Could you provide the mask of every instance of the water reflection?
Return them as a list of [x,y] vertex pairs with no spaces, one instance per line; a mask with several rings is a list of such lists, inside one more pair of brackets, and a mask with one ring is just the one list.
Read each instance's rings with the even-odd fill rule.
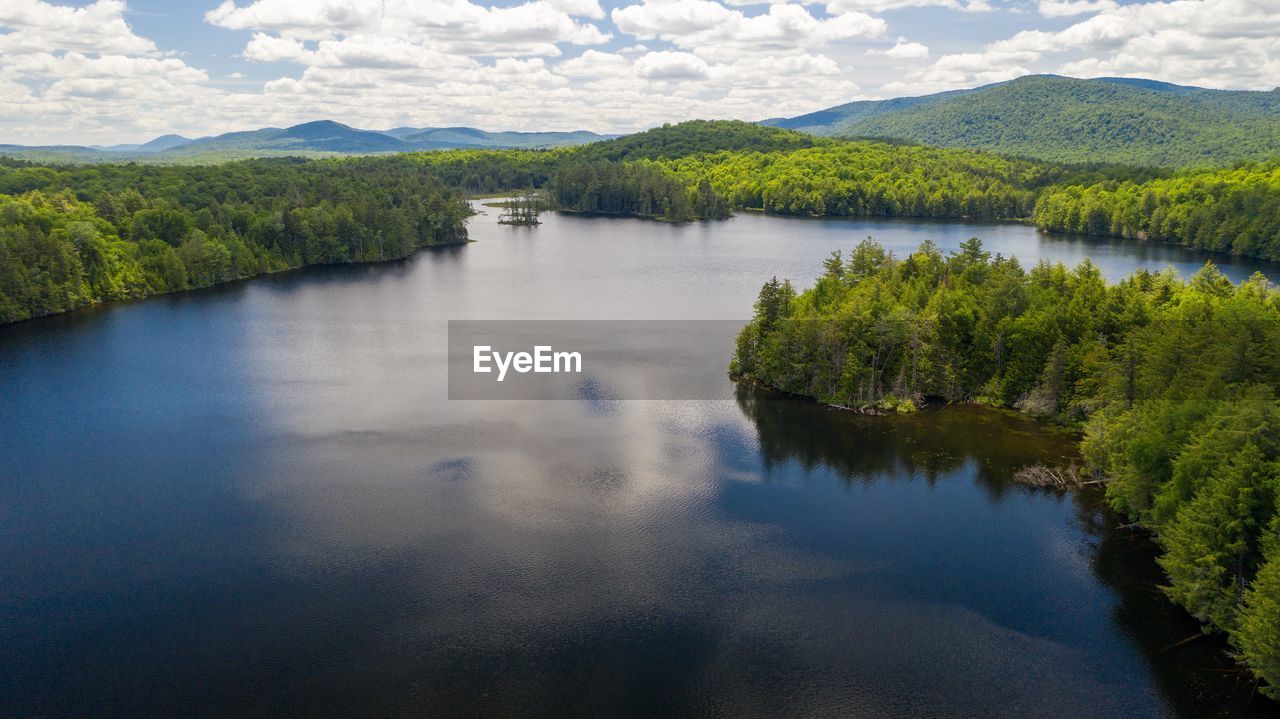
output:
[[[738,403],[760,432],[761,455],[768,473],[774,468],[801,467],[806,477],[833,475],[851,487],[889,481],[956,481],[956,474],[970,476],[994,501],[1036,493],[1069,501],[1079,534],[1074,548],[1052,559],[1065,571],[1084,558],[1093,575],[1111,589],[1111,595],[1095,609],[1133,642],[1151,668],[1153,677],[1169,706],[1165,711],[1193,717],[1276,717],[1278,706],[1255,694],[1253,683],[1231,659],[1227,644],[1216,636],[1187,640],[1199,636],[1199,625],[1158,591],[1164,577],[1154,559],[1157,549],[1142,532],[1131,527],[1107,507],[1102,491],[1090,490],[1069,493],[1020,487],[1010,479],[1017,468],[1033,462],[1076,461],[1073,437],[1016,415],[972,407],[953,407],[906,416],[868,417],[836,410],[755,387],[739,385]],[[1004,585],[1025,580],[1011,574],[998,580]]]
[[1012,413],[965,406],[949,408],[945,413],[925,412],[895,417],[870,416],[821,406],[807,400],[791,398],[758,387],[741,384],[736,387],[737,401],[745,414],[753,420],[760,434],[761,452],[766,468],[793,461],[808,469],[821,467],[834,472],[847,483],[899,479],[923,479],[930,483],[972,464],[977,481],[994,497],[998,497],[1012,486],[1012,475],[1018,468],[1034,463],[1078,463],[1073,436]]

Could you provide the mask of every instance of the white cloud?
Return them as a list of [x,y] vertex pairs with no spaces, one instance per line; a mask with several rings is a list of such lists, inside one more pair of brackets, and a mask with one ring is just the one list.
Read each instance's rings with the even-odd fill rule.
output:
[[549,0],[550,4],[570,15],[586,17],[599,20],[605,18],[605,13],[597,0]]
[[60,50],[72,50],[84,52],[125,54],[157,52],[154,42],[135,35],[124,19],[125,3],[120,0],[101,0],[82,8],[59,6],[37,0],[5,0],[0,6],[0,27],[11,31],[0,36],[0,53],[14,54]]
[[1118,7],[1113,0],[1040,0],[1038,7],[1040,14],[1050,17],[1063,17],[1112,10]]
[[1270,88],[1280,74],[1280,4],[1271,0],[1172,0],[1138,3],[1121,6],[1102,1],[1057,3],[1050,1],[1040,3],[1050,13],[1093,12],[1092,16],[1056,31],[1023,30],[1007,39],[990,43],[977,52],[944,55],[928,68],[909,72],[902,80],[884,85],[885,94],[913,90],[917,93],[973,86],[1010,79],[1034,71],[1052,71],[1067,75],[1089,77],[1108,75],[1151,78],[1191,85],[1226,88]]
[[581,56],[560,62],[556,66],[556,72],[567,77],[588,77],[615,76],[629,73],[633,62],[620,54],[615,54],[588,49]]
[[802,6],[791,4],[771,5],[765,13],[752,16],[710,0],[646,0],[642,3],[613,10],[611,17],[620,31],[645,40],[661,39],[681,48],[708,57],[728,57],[754,55],[763,52],[795,52],[823,46],[842,39],[882,37],[887,28],[885,21],[859,12],[845,12],[826,18],[817,18]]
[[172,122],[174,106],[192,102],[209,81],[205,72],[159,50],[155,43],[134,33],[125,19],[126,4],[117,0],[103,0],[78,8],[31,0],[8,0],[0,5],[0,127],[8,134],[51,142],[115,140],[120,128]]
[[967,0],[963,2],[956,0],[833,0],[825,5],[828,13],[862,12],[883,12],[907,8],[926,7],[938,7],[973,12],[985,12],[993,9],[986,0]]
[[1270,0],[1171,0],[1105,8],[1087,19],[1056,32],[1022,32],[994,48],[1047,55],[1074,54],[1078,57],[1059,66],[1059,72],[1155,77],[1166,81],[1214,87],[1253,87],[1273,85],[1280,74],[1280,44],[1274,39],[1280,35],[1280,4]]
[[[219,59],[216,81],[211,82],[194,48],[174,47],[172,37],[141,38],[128,24],[128,7],[119,0],[100,0],[82,8],[57,5],[68,0],[0,0],[0,142],[115,142],[144,140],[168,131],[200,135],[329,117],[359,127],[460,124],[500,129],[587,129],[622,132],[692,117],[753,119],[800,114],[855,99],[919,94],[1004,80],[1034,72],[1057,72],[1079,76],[1122,75],[1217,87],[1272,88],[1280,75],[1280,1],[1272,0],[1148,0],[1121,5],[1112,0],[1019,0],[1032,13],[1002,15],[1003,36],[964,10],[990,9],[985,0],[833,0],[827,4],[790,0],[628,0],[608,14],[597,0],[511,0],[499,8],[489,0],[228,0],[205,12],[177,2],[172,7],[206,19],[205,31],[241,42],[239,57]],[[917,11],[878,17],[911,6]]]
[[635,61],[634,68],[640,76],[648,79],[669,80],[688,80],[705,78],[708,73],[708,64],[697,56],[686,52],[670,52],[664,51],[647,53]]
[[489,7],[464,0],[322,0],[314,3],[295,0],[256,0],[242,7],[228,0],[204,15],[211,25],[236,30],[256,30],[282,37],[323,40],[356,35],[401,39],[426,48],[470,54],[499,55],[559,55],[557,44],[589,45],[607,42],[610,36],[591,23],[578,22],[572,16],[604,17],[597,0],[537,0],[510,7]]
[[369,0],[259,0],[241,8],[232,0],[225,0],[219,6],[204,15],[206,23],[229,29],[269,29],[303,35],[326,37],[337,31],[352,31],[368,27],[379,19],[382,3]]
[[[826,95],[840,101],[858,86],[841,78],[837,62],[806,50],[848,38],[883,35],[884,21],[856,12],[819,19],[798,5],[779,6],[751,17],[709,0],[682,0],[633,6],[614,11],[623,32],[644,41],[610,53],[592,48],[609,37],[594,24],[577,22],[569,16],[593,16],[594,2],[543,0],[505,8],[488,8],[463,0],[413,4],[390,2],[376,6],[353,2],[312,5],[281,0],[261,0],[244,6],[225,3],[207,15],[211,23],[254,32],[243,54],[248,59],[295,61],[304,67],[299,77],[274,79],[265,86],[277,110],[312,116],[326,113],[367,127],[400,124],[476,124],[479,113],[489,127],[548,128],[592,124],[600,130],[629,129],[690,117],[763,117],[776,107],[809,110]],[[530,55],[560,56],[560,46],[588,45],[579,56],[551,63]],[[402,118],[405,107],[420,113],[415,119]],[[480,56],[497,54],[492,62],[476,61]]]
[[278,37],[258,32],[254,32],[243,53],[244,58],[254,61],[263,62],[292,61],[303,62],[314,56],[314,52],[307,50],[301,41],[295,38]]
[[910,42],[903,38],[899,38],[894,46],[886,50],[874,49],[867,50],[867,55],[879,55],[897,59],[920,59],[927,58],[930,53],[928,47],[920,43]]

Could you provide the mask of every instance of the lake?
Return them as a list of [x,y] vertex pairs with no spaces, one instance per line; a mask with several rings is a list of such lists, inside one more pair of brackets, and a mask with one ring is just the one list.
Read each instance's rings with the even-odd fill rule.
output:
[[[316,268],[0,328],[0,716],[222,716],[621,715],[941,717],[1273,716],[1275,707],[1254,699],[1213,638],[1191,641],[1197,625],[1162,599],[1150,544],[1109,512],[1096,492],[1058,493],[1020,487],[1009,479],[1020,465],[1074,457],[1075,436],[1005,413],[958,406],[905,417],[864,417],[725,383],[727,401],[448,401],[445,366],[448,319],[745,319],[761,283],[774,273],[805,285],[822,272],[821,259],[870,235],[901,255],[927,238],[950,250],[970,236],[1023,261],[1093,259],[1111,280],[1139,267],[1195,272],[1206,256],[1176,247],[1042,235],[1023,225],[739,216],[728,221],[684,225],[550,214],[539,228],[501,227],[490,209],[471,221],[472,244],[427,251],[399,263]],[[1223,268],[1234,279],[1275,267],[1235,260]]]

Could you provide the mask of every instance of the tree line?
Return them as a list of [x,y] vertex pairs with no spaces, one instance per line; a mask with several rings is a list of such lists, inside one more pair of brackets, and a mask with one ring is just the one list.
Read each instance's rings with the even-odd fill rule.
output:
[[1280,261],[1280,163],[1263,164],[1244,164],[1228,169],[1188,171],[1144,182],[1114,181],[1049,187],[1042,193],[1037,202],[1033,219],[1039,228],[1053,231],[1176,243],[1205,250]]
[[846,258],[835,252],[814,287],[799,293],[789,282],[772,279],[760,291],[753,320],[742,330],[731,370],[743,378],[832,404],[908,412],[928,398],[1006,406],[1084,426],[1083,453],[1093,473],[1108,480],[1107,497],[1115,508],[1151,530],[1164,551],[1159,561],[1169,577],[1168,596],[1209,627],[1226,632],[1244,663],[1266,682],[1265,692],[1280,699],[1280,397],[1280,296],[1260,274],[1235,286],[1210,263],[1185,283],[1172,272],[1138,271],[1124,281],[1109,285],[1088,260],[1074,268],[1042,263],[1026,270],[1014,259],[989,255],[975,239],[948,256],[931,243],[900,259],[868,239]]
[[855,216],[897,216],[983,219],[1028,217],[1036,196],[1030,185],[1047,169],[1038,163],[1006,159],[966,150],[946,150],[864,141],[787,151],[760,152],[750,151],[719,152],[665,162],[691,185],[706,180],[734,206],[779,214]]
[[[1006,157],[982,151],[936,148],[871,140],[835,140],[740,122],[690,121],[593,144],[550,150],[467,150],[413,153],[414,160],[428,166],[447,184],[473,193],[550,187],[550,197],[562,209],[613,214],[697,220],[724,216],[720,206],[792,215],[871,216],[1029,220],[1046,188],[1125,181],[1139,183],[1168,176],[1165,170],[1096,165],[1066,165]],[[688,212],[655,210],[657,194],[671,199],[671,206],[684,204],[673,181],[681,182],[693,208]]]
[[208,286],[264,273],[315,264],[374,261],[405,257],[420,247],[465,241],[466,202],[419,163],[394,157],[338,160],[255,160],[212,166],[98,165],[75,167],[40,167],[16,161],[0,161],[0,324],[63,312],[88,304]]
[[673,221],[688,221],[698,219],[723,219],[730,215],[729,203],[705,178],[691,185],[661,165],[647,162],[625,163],[602,161],[585,161],[567,165],[557,170],[550,182],[549,196],[553,204],[560,209],[580,212],[644,217]]

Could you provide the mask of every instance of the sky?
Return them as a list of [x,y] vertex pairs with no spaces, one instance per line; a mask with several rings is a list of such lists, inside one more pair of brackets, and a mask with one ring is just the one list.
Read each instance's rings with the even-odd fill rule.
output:
[[628,132],[693,118],[754,120],[797,115],[850,101],[926,94],[1048,72],[1078,77],[1127,76],[1224,89],[1271,90],[1280,84],[1280,0],[618,0],[500,0],[100,0],[90,3],[0,0],[0,143],[74,144],[142,142],[171,131],[191,137],[326,119],[370,129],[466,125],[491,130],[577,130]]

